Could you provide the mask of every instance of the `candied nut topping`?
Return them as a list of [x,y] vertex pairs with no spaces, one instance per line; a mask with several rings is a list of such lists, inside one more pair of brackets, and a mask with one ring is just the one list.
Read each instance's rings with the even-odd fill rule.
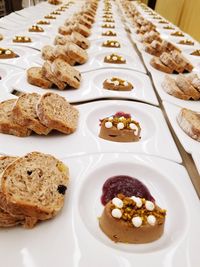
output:
[[[117,196],[110,206],[110,212],[113,217],[119,219],[121,219],[126,222],[135,227],[140,227],[140,226],[148,224],[153,226],[157,221],[158,225],[163,223],[163,217],[164,219],[166,215],[166,211],[165,209],[161,209],[152,202],[145,199],[141,197],[142,206],[138,207],[136,201],[134,201],[134,197],[127,197],[122,194],[118,194]],[[147,203],[151,202],[153,206],[154,204],[154,209],[150,210],[146,208],[146,203]],[[115,203],[119,203],[122,205],[115,205]]]

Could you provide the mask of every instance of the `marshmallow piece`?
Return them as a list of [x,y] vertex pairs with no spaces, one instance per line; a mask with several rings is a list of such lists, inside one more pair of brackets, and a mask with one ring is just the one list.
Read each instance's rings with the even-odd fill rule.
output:
[[6,50],[5,53],[6,55],[10,55],[12,52],[10,50]]
[[121,122],[117,124],[117,129],[120,130],[124,129],[124,123]]
[[135,205],[139,208],[142,207],[142,202],[141,198],[133,196],[131,197],[130,198],[137,204]]
[[145,203],[145,206],[147,210],[152,211],[154,210],[155,206],[153,202],[147,200]]
[[109,129],[110,128],[113,126],[112,122],[109,121],[105,123],[105,127]]
[[111,42],[110,45],[113,46],[115,45],[114,42]]
[[123,206],[123,201],[120,199],[116,197],[112,199],[112,204],[113,204],[118,208],[122,208]]
[[105,57],[109,60],[111,59],[111,56],[109,56]]
[[138,217],[133,217],[132,220],[132,224],[136,227],[140,227],[142,225],[142,221],[141,217],[137,216]]
[[112,60],[113,59],[115,62],[117,60],[117,56],[113,56]]
[[115,43],[115,46],[118,47],[119,47],[119,43]]
[[130,123],[129,125],[130,129],[135,130],[135,133],[138,134],[138,128],[134,123]]
[[154,215],[150,215],[147,217],[147,221],[150,225],[154,226],[156,222],[156,217]]
[[121,210],[116,208],[117,209],[113,209],[111,213],[114,218],[120,219],[122,217],[122,213]]

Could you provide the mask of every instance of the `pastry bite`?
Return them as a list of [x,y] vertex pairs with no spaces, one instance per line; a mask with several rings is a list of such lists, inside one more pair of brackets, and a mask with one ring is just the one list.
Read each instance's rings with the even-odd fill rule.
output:
[[108,23],[114,23],[115,21],[113,19],[107,18],[103,20],[103,22]]
[[104,61],[104,62],[108,63],[117,64],[124,64],[126,63],[126,59],[125,59],[121,56],[114,53],[110,54],[112,55],[105,56]]
[[189,109],[183,108],[182,108],[179,113],[177,117],[177,121],[181,129],[190,137],[199,142],[200,142],[200,113]]
[[189,53],[191,54],[189,55],[200,56],[200,49],[198,50],[196,50],[191,53]]
[[115,40],[106,40],[108,41],[104,41],[102,44],[103,47],[118,48],[120,48],[121,47],[119,42]]
[[161,20],[157,23],[164,24],[168,24],[168,22],[164,20]]
[[116,77],[112,77],[111,79],[106,79],[103,83],[103,88],[108,90],[121,91],[131,91],[133,89],[133,85],[129,82],[120,78]]
[[184,37],[184,35],[181,31],[177,31],[172,33],[171,32],[171,36],[182,37]]
[[52,13],[51,11],[51,15],[61,15],[61,13],[57,11],[53,11]]
[[28,43],[32,42],[32,39],[30,37],[24,36],[15,36],[12,41],[18,43]]
[[102,36],[117,36],[116,32],[109,30],[108,31],[102,32]]
[[51,15],[47,15],[43,17],[46,19],[56,19],[56,16]]
[[0,48],[0,59],[7,59],[16,58],[20,56],[18,55],[10,49],[8,49]]
[[181,40],[177,43],[179,44],[186,45],[194,45],[194,41],[186,39],[187,40]]
[[106,140],[110,141],[119,142],[135,142],[139,141],[141,137],[140,138],[141,128],[139,122],[135,121],[131,116],[129,113],[119,112],[118,112],[113,115],[102,119],[100,121],[100,130],[99,137]]
[[102,24],[102,28],[115,28],[115,25],[113,24],[104,23],[106,24]]
[[40,20],[36,22],[38,23],[36,24],[41,25],[50,25],[50,22],[46,20]]
[[163,235],[165,222],[166,210],[162,209],[154,202],[141,198],[135,196],[127,197],[123,194],[119,194],[106,204],[102,214],[99,220],[99,225],[101,229],[109,238],[115,242],[119,242],[133,244],[140,244],[149,243],[154,241],[158,239]]
[[30,32],[44,32],[44,29],[41,27],[37,25],[35,25],[31,26],[28,30]]
[[176,29],[172,26],[166,25],[168,26],[164,26],[163,29],[170,30],[174,30]]

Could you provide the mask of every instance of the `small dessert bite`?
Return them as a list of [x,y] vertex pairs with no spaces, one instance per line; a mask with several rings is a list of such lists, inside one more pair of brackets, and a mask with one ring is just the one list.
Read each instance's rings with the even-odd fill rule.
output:
[[51,11],[51,15],[61,15],[61,13],[57,11],[53,11],[52,13]]
[[199,56],[200,56],[200,50],[196,50],[191,53],[190,54],[190,55]]
[[167,25],[168,26],[164,26],[163,29],[170,30],[174,30],[175,28],[171,26]]
[[28,43],[32,42],[31,38],[26,36],[15,36],[12,41],[16,43]]
[[106,140],[110,141],[119,142],[135,142],[139,141],[141,137],[140,136],[141,128],[139,123],[133,119],[129,113],[119,112],[117,112],[117,113],[109,117],[100,120],[100,130],[99,137]]
[[46,19],[56,19],[56,16],[51,15],[47,15],[43,17]]
[[182,37],[184,37],[184,35],[181,31],[177,31],[172,33],[171,32],[171,36]]
[[102,36],[117,36],[116,32],[109,30],[108,31],[102,32]]
[[50,25],[50,22],[46,20],[40,20],[36,22],[38,23],[36,24],[41,25]]
[[120,43],[118,41],[114,40],[108,40],[102,43],[103,48],[104,47],[115,48],[120,48]]
[[110,23],[114,23],[115,21],[113,19],[107,18],[103,20],[103,22]]
[[101,216],[99,220],[99,225],[102,230],[109,238],[115,242],[119,242],[133,244],[140,244],[152,242],[160,238],[164,231],[165,218],[166,214],[166,210],[160,208],[157,204],[143,198],[135,197],[136,196],[127,197],[122,194],[118,194],[117,196],[107,203]]
[[164,20],[161,20],[157,23],[164,24],[168,24],[168,22]]
[[177,43],[179,44],[186,45],[194,45],[194,41],[186,39],[187,40],[181,40]]
[[114,77],[110,78],[112,79],[106,79],[103,83],[103,88],[108,90],[125,91],[129,91],[133,89],[133,85],[129,82],[120,78]]
[[104,23],[106,24],[102,24],[102,28],[115,28],[115,25],[114,24],[110,24]]
[[9,59],[19,57],[19,56],[10,49],[8,49],[0,48],[0,59]]
[[123,57],[118,55],[114,53],[110,54],[112,55],[105,56],[104,61],[104,62],[108,63],[117,64],[125,64],[126,62],[126,61]]
[[39,25],[32,25],[34,26],[30,26],[32,27],[27,30],[30,32],[44,32],[44,29],[43,28],[38,26]]

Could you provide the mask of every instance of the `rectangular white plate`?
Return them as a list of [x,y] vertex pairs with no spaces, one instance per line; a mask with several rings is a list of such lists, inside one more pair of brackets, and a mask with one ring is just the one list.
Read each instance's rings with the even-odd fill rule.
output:
[[[184,167],[178,164],[158,158],[135,154],[123,154],[101,154],[72,158],[67,158],[64,162],[69,166],[70,172],[70,180],[69,187],[66,193],[66,202],[62,212],[53,219],[39,224],[33,230],[28,230],[18,227],[10,229],[1,229],[0,236],[0,253],[1,261],[6,263],[6,267],[14,266],[19,267],[23,266],[40,267],[46,266],[51,267],[59,266],[82,267],[94,266],[98,267],[107,266],[113,267],[132,266],[138,261],[141,267],[151,266],[160,267],[173,267],[197,267],[200,261],[200,256],[198,247],[200,231],[199,225],[200,215],[197,211],[199,210],[199,201]],[[148,244],[135,245],[113,243],[100,229],[98,223],[98,216],[100,216],[103,210],[100,200],[101,192],[103,184],[107,178],[120,174],[129,175],[137,178],[146,185],[161,207],[167,209],[167,214],[164,235],[158,240]]]
[[181,108],[177,106],[170,103],[164,101],[163,104],[165,108],[167,114],[171,124],[179,140],[186,151],[191,154],[196,152],[199,153],[200,149],[200,142],[197,141],[188,136],[180,127],[178,124],[176,119],[181,109]]

